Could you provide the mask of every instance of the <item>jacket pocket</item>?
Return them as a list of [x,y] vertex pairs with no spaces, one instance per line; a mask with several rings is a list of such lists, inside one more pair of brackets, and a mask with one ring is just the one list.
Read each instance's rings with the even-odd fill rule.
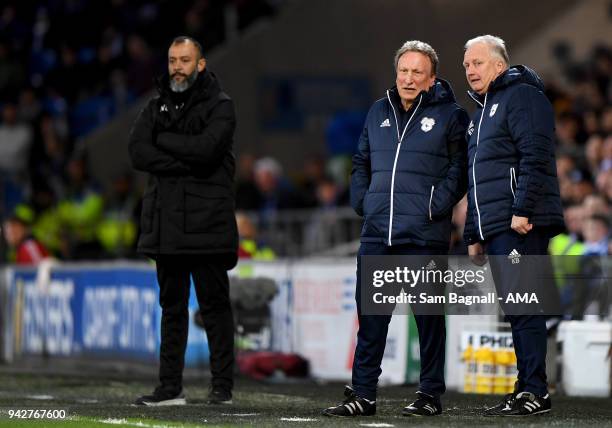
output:
[[230,196],[230,191],[216,186],[210,187],[204,187],[200,185],[192,183],[187,183],[185,187],[184,196],[184,229],[185,233],[221,233],[227,231],[230,225],[230,220],[233,215],[233,205]]
[[517,184],[515,172],[515,168],[511,166],[510,171],[510,189],[514,199],[516,197],[515,193],[517,186]]

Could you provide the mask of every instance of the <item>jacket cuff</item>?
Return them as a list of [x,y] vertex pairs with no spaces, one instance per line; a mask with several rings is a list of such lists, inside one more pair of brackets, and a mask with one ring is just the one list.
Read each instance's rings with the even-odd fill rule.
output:
[[529,218],[532,214],[532,212],[521,208],[514,208],[513,207],[512,212],[514,216],[525,217]]

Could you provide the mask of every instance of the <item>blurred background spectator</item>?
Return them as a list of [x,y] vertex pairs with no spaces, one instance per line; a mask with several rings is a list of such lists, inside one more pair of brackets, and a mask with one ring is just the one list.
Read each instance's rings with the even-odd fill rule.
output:
[[32,236],[30,226],[34,218],[34,213],[27,207],[22,205],[16,207],[12,215],[5,220],[3,226],[4,237],[9,247],[9,254],[8,256],[10,261],[20,265],[35,265],[50,255],[48,250],[36,239]]

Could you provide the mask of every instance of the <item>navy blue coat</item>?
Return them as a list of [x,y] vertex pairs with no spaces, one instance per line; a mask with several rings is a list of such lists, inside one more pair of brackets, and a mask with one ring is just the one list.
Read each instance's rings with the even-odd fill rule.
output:
[[554,116],[552,106],[544,94],[542,82],[533,70],[520,64],[509,68],[492,82],[487,93],[483,96],[470,92],[470,96],[476,101],[478,108],[474,114],[468,130],[469,140],[469,168],[468,209],[464,238],[467,245],[484,240],[510,229],[512,215],[528,217],[531,225],[548,228],[554,234],[563,228],[563,216],[556,170],[554,147]]
[[408,119],[405,124],[401,121],[400,100],[396,87],[387,91],[387,96],[375,102],[369,111],[359,143],[358,153],[354,155],[351,179],[351,204],[358,214],[365,217],[360,242],[375,242],[393,245],[409,243],[428,247],[449,248],[452,208],[464,194],[467,186],[467,143],[465,137],[469,116],[455,101],[454,95],[448,82],[438,79],[428,92],[422,91],[405,115]]

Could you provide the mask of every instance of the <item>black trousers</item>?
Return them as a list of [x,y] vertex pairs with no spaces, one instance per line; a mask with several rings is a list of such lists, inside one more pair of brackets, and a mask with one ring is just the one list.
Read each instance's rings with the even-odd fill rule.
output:
[[[498,295],[504,296],[511,292],[525,289],[525,284],[521,283],[530,272],[525,272],[532,270],[537,271],[541,270],[531,264],[531,268],[521,267],[528,261],[519,259],[519,263],[513,264],[508,255],[515,249],[522,257],[532,255],[546,255],[549,241],[548,231],[535,228],[523,236],[512,230],[498,234],[485,241],[485,249],[487,254],[494,257],[489,258],[492,273]],[[525,391],[533,393],[539,396],[544,396],[547,392],[547,384],[545,363],[547,348],[546,316],[536,314],[506,315],[506,319],[511,325],[512,334],[517,361],[519,391]],[[553,296],[544,295],[540,292],[540,299]],[[543,257],[536,261],[542,263]]]
[[[435,248],[430,248],[407,244],[388,247],[381,243],[362,243],[357,256],[357,278],[356,297],[359,325],[358,334],[352,369],[352,385],[356,394],[361,397],[370,400],[376,400],[377,386],[379,377],[382,372],[381,367],[391,315],[363,315],[361,308],[361,255],[405,255],[409,256],[430,255],[445,255],[448,251]],[[446,330],[444,315],[414,315],[419,335],[420,353],[421,364],[419,390],[434,397],[438,397],[446,391],[444,375]]]
[[229,294],[229,280],[223,257],[214,255],[162,255],[156,257],[157,265],[157,276],[160,289],[159,303],[162,309],[161,330],[160,365],[159,376],[162,388],[175,392],[181,389],[189,320],[188,305],[190,289],[190,276],[193,277],[197,298],[208,339],[210,354],[210,366],[213,386],[232,389],[233,385],[234,353],[234,323]]

